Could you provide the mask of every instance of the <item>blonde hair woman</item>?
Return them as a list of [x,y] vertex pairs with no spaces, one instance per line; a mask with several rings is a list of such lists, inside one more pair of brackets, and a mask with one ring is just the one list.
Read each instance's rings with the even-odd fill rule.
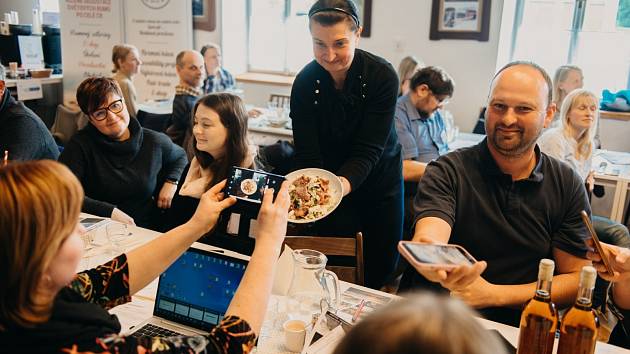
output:
[[592,163],[593,141],[598,113],[598,98],[588,90],[582,89],[576,89],[566,96],[560,109],[559,118],[559,126],[551,128],[544,133],[538,142],[544,152],[567,163],[586,181],[592,186],[592,172],[591,167]]
[[[592,158],[595,147],[594,142],[599,111],[599,100],[595,94],[585,89],[577,89],[572,91],[564,98],[559,115],[559,126],[548,129],[538,141],[541,150],[545,153],[569,164],[580,176],[586,184],[589,191],[593,191],[594,185],[594,172],[592,168]],[[626,226],[603,217],[593,215],[593,222],[595,230],[602,241],[616,245],[626,247],[630,246],[630,235]]]
[[221,211],[235,203],[235,198],[223,198],[224,180],[202,195],[196,212],[188,222],[141,246],[98,267],[76,274],[76,270],[82,257],[83,245],[80,234],[84,231],[78,222],[83,196],[81,185],[69,169],[53,160],[10,164],[0,168],[0,278],[0,341],[4,352],[118,352],[186,353],[202,351],[209,353],[248,353],[252,348],[264,317],[275,271],[275,266],[286,230],[289,201],[287,183],[283,184],[274,203],[272,189],[265,192],[258,219],[259,225],[254,252],[239,286],[222,321],[207,336],[161,338],[155,337],[124,337],[117,334],[122,329],[117,318],[106,310],[131,300],[131,296],[154,280],[196,240],[215,226]]
[[411,77],[420,69],[425,65],[414,56],[407,56],[402,59],[398,67],[399,89],[398,96],[406,95],[409,91]]
[[138,50],[135,46],[127,44],[123,44],[119,45],[115,45],[112,50],[112,61],[115,68],[111,71],[114,73],[113,77],[118,83],[121,88],[125,102],[132,117],[136,117],[137,111],[137,96],[135,88],[132,81],[133,76],[137,74],[143,62],[142,61]]
[[562,65],[556,71],[553,80],[553,102],[556,103],[557,109],[560,109],[564,100],[568,94],[572,91],[583,87],[583,72],[579,67],[572,65]]
[[374,354],[436,354],[484,354],[488,353],[499,354],[506,353],[505,349],[496,337],[482,327],[478,320],[474,316],[474,312],[459,300],[443,296],[439,296],[429,293],[423,293],[394,303],[370,315],[354,327],[344,338],[333,354],[369,353]]

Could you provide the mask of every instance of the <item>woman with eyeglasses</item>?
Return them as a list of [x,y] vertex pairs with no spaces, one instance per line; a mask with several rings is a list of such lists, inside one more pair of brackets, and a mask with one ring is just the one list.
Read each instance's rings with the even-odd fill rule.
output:
[[85,191],[85,199],[82,210],[88,213],[105,217],[110,217],[114,220],[149,228],[156,228],[159,217],[158,209],[169,209],[180,176],[187,163],[186,156],[182,148],[172,143],[166,135],[141,127],[136,118],[130,118],[120,87],[113,78],[93,77],[83,81],[77,89],[77,100],[81,109],[89,118],[89,124],[75,135],[67,145],[58,160],[67,165],[79,179]]
[[398,90],[398,76],[391,64],[382,58],[357,48],[362,30],[356,5],[352,0],[317,0],[309,10],[309,27],[313,44],[314,60],[305,66],[297,76],[292,87],[290,113],[293,122],[296,168],[317,167],[331,171],[339,176],[343,184],[344,198],[339,208],[316,225],[313,231],[321,235],[351,235],[361,230],[365,238],[365,270],[366,286],[380,288],[389,274],[394,270],[397,259],[396,244],[401,239],[403,219],[403,195],[401,151],[394,126],[394,113]]

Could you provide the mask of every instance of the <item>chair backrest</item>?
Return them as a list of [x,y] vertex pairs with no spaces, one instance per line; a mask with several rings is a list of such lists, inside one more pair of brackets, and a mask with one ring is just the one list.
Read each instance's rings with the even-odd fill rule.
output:
[[271,94],[270,97],[269,101],[272,102],[276,102],[278,107],[282,107],[285,105],[289,105],[290,103],[290,96],[286,95],[275,94]]
[[163,114],[152,113],[141,110],[139,110],[136,115],[139,122],[144,128],[152,129],[152,130],[160,132],[165,132],[170,122],[172,114],[169,113]]
[[57,106],[55,121],[51,128],[51,132],[59,144],[65,145],[77,131],[83,128],[89,122],[87,117],[81,110],[74,110],[61,104]]
[[334,272],[339,278],[339,279],[360,285],[364,285],[363,235],[360,231],[353,237],[337,237],[315,236],[286,236],[283,243],[294,249],[310,249],[318,251],[326,255],[328,259],[327,269]]

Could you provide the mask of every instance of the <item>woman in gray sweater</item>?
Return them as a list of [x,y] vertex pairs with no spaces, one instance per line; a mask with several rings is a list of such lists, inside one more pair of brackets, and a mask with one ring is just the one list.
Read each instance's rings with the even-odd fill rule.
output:
[[84,212],[111,218],[115,220],[154,229],[158,221],[158,209],[168,209],[176,189],[179,177],[187,163],[186,156],[182,148],[172,143],[166,135],[141,127],[136,118],[130,118],[119,85],[111,78],[96,77],[83,80],[77,91],[77,100],[81,109],[89,118],[89,124],[75,135],[65,148],[59,159],[71,169],[82,184],[85,191]]

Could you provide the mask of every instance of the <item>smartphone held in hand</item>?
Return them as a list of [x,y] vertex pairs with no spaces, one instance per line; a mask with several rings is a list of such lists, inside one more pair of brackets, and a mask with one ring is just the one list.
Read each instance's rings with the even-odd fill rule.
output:
[[584,209],[581,213],[581,216],[584,223],[589,231],[592,240],[595,248],[596,253],[599,255],[606,270],[609,275],[614,276],[614,271],[612,267],[608,258],[604,252],[597,235],[593,227],[590,218]]
[[477,262],[474,257],[461,246],[449,244],[431,244],[408,241],[399,241],[398,248],[404,258],[417,268],[438,269],[451,269],[461,265],[472,265]]
[[233,166],[229,175],[225,191],[227,195],[236,197],[238,199],[256,203],[261,203],[265,189],[270,188],[274,188],[274,196],[278,192],[282,183],[286,177],[266,172],[249,169]]

